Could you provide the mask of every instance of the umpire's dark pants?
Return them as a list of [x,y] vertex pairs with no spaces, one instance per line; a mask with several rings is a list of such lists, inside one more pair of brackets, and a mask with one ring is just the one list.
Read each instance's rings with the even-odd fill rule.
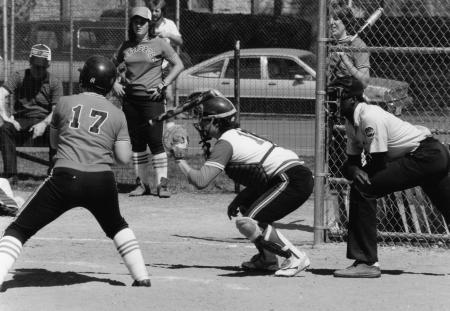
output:
[[403,157],[387,163],[386,168],[370,176],[371,185],[362,185],[355,183],[351,186],[347,252],[347,258],[368,262],[378,262],[377,249],[377,220],[376,216],[377,206],[376,198],[381,197],[393,192],[420,186],[443,215],[447,222],[450,223],[450,176],[449,172],[450,162],[449,150],[435,138],[429,137],[422,141],[417,149]]

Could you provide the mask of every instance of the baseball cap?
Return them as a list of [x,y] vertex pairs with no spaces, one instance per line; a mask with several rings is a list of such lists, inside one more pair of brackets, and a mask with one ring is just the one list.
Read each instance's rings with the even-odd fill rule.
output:
[[135,16],[139,16],[145,19],[150,20],[152,19],[151,11],[146,7],[134,7],[131,9],[130,18],[132,18]]
[[48,66],[50,61],[51,61],[51,50],[47,45],[43,44],[36,44],[32,46],[29,57],[32,64],[40,66]]

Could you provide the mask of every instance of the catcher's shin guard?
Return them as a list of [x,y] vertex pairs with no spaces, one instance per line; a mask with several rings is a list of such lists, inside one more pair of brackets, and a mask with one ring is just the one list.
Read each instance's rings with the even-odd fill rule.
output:
[[285,258],[289,257],[293,255],[298,258],[301,258],[305,256],[305,253],[301,251],[297,248],[285,237],[276,229],[272,225],[267,225],[267,226],[263,233],[263,238],[260,243],[268,245],[264,248],[270,247],[274,247],[273,252]]
[[141,281],[149,278],[141,251],[135,236],[132,230],[127,227],[116,234],[113,239],[115,245],[117,249],[134,280]]
[[260,250],[266,250],[277,255],[287,258],[294,254],[298,253],[301,257],[301,252],[297,249],[285,238],[274,228],[270,225],[267,225],[266,229],[262,233],[257,221],[249,217],[241,217],[236,220],[236,226],[240,232],[250,240],[250,241],[254,242],[256,247]]
[[3,282],[9,270],[12,266],[19,256],[22,250],[22,243],[17,239],[11,236],[5,236],[0,239],[0,287]]

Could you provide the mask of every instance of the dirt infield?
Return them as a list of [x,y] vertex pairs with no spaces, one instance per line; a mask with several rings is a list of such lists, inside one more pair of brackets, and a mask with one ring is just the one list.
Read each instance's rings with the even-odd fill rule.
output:
[[[0,311],[81,310],[113,311],[118,310],[212,310],[259,310],[448,310],[450,302],[450,254],[449,250],[380,247],[380,258],[383,274],[380,279],[337,279],[332,276],[334,270],[351,264],[345,257],[345,244],[328,244],[312,248],[313,203],[310,199],[303,207],[276,225],[296,244],[308,252],[312,262],[310,269],[294,278],[278,278],[268,275],[243,272],[239,268],[240,263],[255,253],[255,248],[238,233],[234,225],[226,216],[226,207],[234,194],[183,194],[175,194],[169,199],[162,199],[152,196],[131,199],[124,195],[120,196],[124,216],[138,237],[152,281],[152,288],[130,288],[132,281],[111,241],[106,238],[93,218],[82,208],[74,209],[41,231],[27,243],[21,256],[7,278],[0,296]],[[6,227],[12,218],[0,217],[0,231]],[[30,193],[21,193],[26,197]]]

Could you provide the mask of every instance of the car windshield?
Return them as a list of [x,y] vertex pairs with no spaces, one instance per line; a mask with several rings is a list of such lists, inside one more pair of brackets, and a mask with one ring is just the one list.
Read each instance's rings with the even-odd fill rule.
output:
[[311,54],[307,54],[309,55],[304,55],[300,57],[299,58],[311,68],[315,70],[316,70],[317,63],[317,59],[315,55]]

